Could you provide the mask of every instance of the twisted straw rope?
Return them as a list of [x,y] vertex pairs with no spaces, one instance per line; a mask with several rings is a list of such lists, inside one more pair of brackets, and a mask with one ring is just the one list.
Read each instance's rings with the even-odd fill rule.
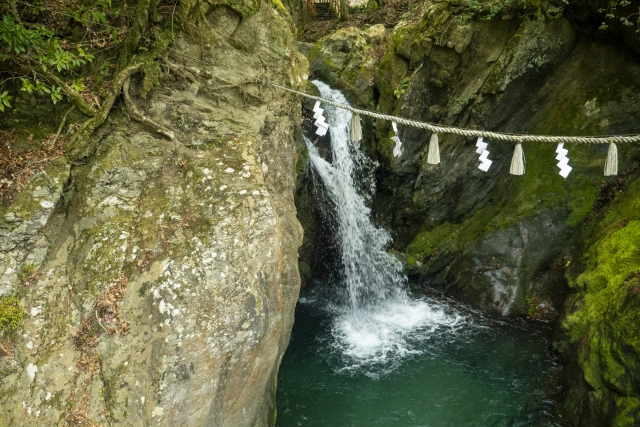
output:
[[482,137],[490,139],[515,142],[519,143],[526,142],[576,143],[590,144],[595,143],[599,144],[612,143],[640,142],[640,135],[628,135],[595,137],[593,136],[550,136],[534,135],[514,134],[466,129],[441,125],[436,125],[425,122],[411,120],[400,117],[377,113],[369,110],[355,108],[349,105],[340,103],[311,95],[266,81],[260,79],[260,82],[301,96],[320,101],[327,104],[365,116],[391,121],[413,127],[428,130],[435,133],[448,134],[452,134],[471,137]]
[[312,95],[283,86],[252,76],[247,75],[197,58],[191,57],[175,49],[169,48],[175,53],[210,66],[241,75],[262,84],[270,86],[301,96],[318,101],[365,116],[394,122],[416,128],[425,129],[437,134],[452,134],[476,138],[481,137],[495,140],[517,142],[515,143],[532,142],[569,143],[594,144],[623,143],[640,142],[640,135],[581,136],[551,136],[516,134],[466,129],[451,126],[439,125],[378,113],[370,110],[355,108],[347,104],[340,103]]

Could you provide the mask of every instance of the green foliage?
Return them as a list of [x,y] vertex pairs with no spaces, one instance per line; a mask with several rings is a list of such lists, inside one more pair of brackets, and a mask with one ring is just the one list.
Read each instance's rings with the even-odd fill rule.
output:
[[120,41],[118,29],[110,25],[108,17],[119,18],[121,11],[117,8],[113,8],[112,0],[97,0],[93,6],[89,7],[82,6],[72,14],[75,21],[81,23],[84,27],[88,28],[95,24],[100,27],[102,27],[115,43],[120,43]]
[[0,111],[4,112],[5,108],[6,107],[11,108],[11,106],[9,102],[12,98],[13,97],[8,94],[8,91],[3,91],[5,92],[0,93]]
[[[618,20],[625,26],[632,26],[635,24],[637,28],[635,33],[640,33],[640,12],[621,16],[617,16],[618,8],[623,8],[631,5],[631,1],[627,0],[609,0],[606,5],[598,10],[599,13],[603,14],[606,20],[613,21]],[[609,26],[606,22],[602,22],[602,25],[598,28],[601,30],[607,30]]]
[[[477,16],[484,20],[490,20],[500,13],[505,13],[517,11],[520,12],[534,12],[539,13],[541,4],[540,0],[471,0],[468,6],[464,8],[458,19],[460,21],[465,21]],[[561,0],[562,6],[547,6],[546,11],[552,15],[556,15],[560,13],[564,10],[564,4],[568,4],[568,0]]]
[[16,23],[12,17],[6,14],[0,22],[0,38],[4,43],[0,50],[0,59],[5,59],[16,55],[24,57],[15,59],[35,60],[45,73],[50,68],[55,68],[58,72],[78,67],[93,59],[93,55],[87,53],[79,46],[76,53],[63,50],[60,44],[60,39],[55,37],[54,33],[43,26],[28,29],[21,23]]
[[539,313],[540,309],[537,298],[534,296],[530,296],[525,299],[525,303],[527,308],[527,315],[530,317],[536,317]]
[[32,277],[35,274],[36,268],[35,264],[23,264],[20,269],[18,273],[18,277],[19,281],[23,284],[27,282],[31,276]]
[[25,313],[20,302],[16,297],[11,296],[8,296],[0,298],[0,331],[5,332],[17,329],[24,316]]
[[475,101],[478,97],[478,96],[474,94],[467,98],[461,97],[457,98],[453,103],[452,107],[451,108],[451,113],[456,114],[460,113],[470,102]]
[[[38,68],[45,73],[50,70],[55,70],[59,72],[78,68],[93,60],[94,56],[86,52],[79,46],[76,53],[62,49],[60,39],[55,36],[53,32],[42,26],[37,26],[28,29],[22,23],[18,23],[7,13],[0,22],[0,39],[3,43],[0,47],[0,60],[7,60],[25,67],[33,68],[34,64],[36,68],[31,74],[19,77],[22,83],[21,90],[30,93],[48,94],[54,104],[62,99],[61,87],[47,84],[43,76],[37,72]],[[9,101],[12,97],[5,90],[0,96],[0,112],[11,107]],[[76,82],[75,88],[81,87]]]
[[406,90],[409,86],[411,81],[411,77],[407,77],[403,78],[399,86],[394,89],[394,96],[398,99],[400,99],[404,94]]
[[368,0],[370,1],[366,2],[360,4],[356,6],[349,6],[348,9],[349,14],[356,14],[370,12],[377,10],[379,7],[378,3],[374,0]]

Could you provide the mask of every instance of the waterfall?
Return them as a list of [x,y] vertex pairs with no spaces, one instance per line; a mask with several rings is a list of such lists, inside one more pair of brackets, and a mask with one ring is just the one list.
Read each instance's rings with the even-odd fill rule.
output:
[[[375,190],[373,171],[376,165],[361,152],[359,144],[349,139],[350,112],[327,105],[323,105],[331,136],[332,162],[324,160],[310,140],[305,137],[314,176],[321,180],[331,204],[321,207],[324,211],[330,210],[328,217],[340,253],[342,269],[340,276],[346,291],[346,302],[338,308],[333,324],[334,347],[349,360],[344,369],[358,369],[364,366],[387,364],[391,361],[398,361],[398,357],[417,353],[411,341],[423,339],[441,325],[455,325],[460,317],[456,314],[448,314],[437,304],[431,301],[411,299],[407,293],[407,281],[400,262],[386,251],[392,239],[389,233],[372,222],[370,209],[367,205]],[[346,104],[347,100],[340,92],[315,79],[312,84],[317,86],[323,98]]]
[[[391,299],[403,298],[406,279],[400,262],[385,250],[392,240],[388,232],[375,226],[371,220],[371,213],[365,202],[374,193],[373,164],[360,150],[359,144],[350,140],[348,134],[352,113],[326,105],[325,113],[330,124],[330,132],[332,144],[332,165],[324,160],[310,141],[306,139],[314,171],[320,176],[333,204],[336,229],[335,233],[342,261],[343,271],[350,307],[354,311]],[[341,93],[318,81],[313,81],[323,96],[336,102],[348,103]],[[357,180],[364,180],[366,185],[358,185]]]

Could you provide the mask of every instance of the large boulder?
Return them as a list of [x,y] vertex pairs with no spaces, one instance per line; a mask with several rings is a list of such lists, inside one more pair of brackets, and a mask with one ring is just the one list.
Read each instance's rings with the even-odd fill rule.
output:
[[634,427],[640,418],[640,304],[640,249],[637,244],[640,237],[640,178],[636,172],[629,177],[622,176],[603,188],[598,205],[581,231],[577,244],[569,251],[566,260],[568,282],[573,292],[567,300],[562,321],[562,334],[555,344],[569,365],[564,376],[566,384],[563,403],[573,425],[590,427],[609,425]]
[[[142,99],[142,82],[132,81],[133,102],[150,118],[177,133],[173,142],[115,110],[108,123],[93,136],[96,152],[86,165],[71,165],[61,160],[33,179],[13,205],[0,209],[0,293],[19,296],[26,312],[24,323],[15,332],[3,332],[0,366],[0,426],[106,425],[139,426],[265,426],[274,424],[276,375],[290,335],[300,282],[297,266],[297,250],[303,236],[294,208],[296,140],[300,137],[300,103],[295,97],[269,87],[261,87],[245,75],[257,75],[296,89],[306,84],[307,61],[296,50],[293,25],[280,5],[255,1],[244,14],[226,6],[206,7],[206,21],[190,35],[179,33],[170,49],[159,86]],[[19,282],[17,274],[22,264],[34,264],[37,270],[29,282]]]

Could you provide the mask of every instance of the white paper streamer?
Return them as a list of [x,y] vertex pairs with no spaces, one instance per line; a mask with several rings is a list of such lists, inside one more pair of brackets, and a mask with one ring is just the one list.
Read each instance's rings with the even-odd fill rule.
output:
[[393,150],[393,153],[394,157],[399,157],[402,153],[402,152],[401,148],[402,144],[400,140],[397,136],[395,136],[391,138],[396,144]]
[[478,167],[481,171],[487,172],[492,164],[492,161],[488,159],[489,151],[486,150],[488,144],[484,142],[482,137],[479,137],[476,144],[477,148],[476,152],[480,154],[479,161],[482,163]]
[[492,163],[492,161],[487,158],[489,154],[489,151],[485,150],[481,153],[479,159],[482,163],[478,166],[479,169],[485,172],[487,172],[489,169]]
[[323,115],[324,111],[320,106],[320,101],[317,101],[313,108],[314,114],[314,119],[316,119],[315,125],[317,126],[316,134],[320,136],[326,135],[329,125],[325,121],[325,119]]
[[487,143],[483,142],[483,137],[479,137],[477,140],[476,146],[478,147],[476,151],[476,153],[480,154],[487,149],[488,145]]
[[395,134],[394,137],[391,138],[396,144],[393,150],[393,153],[394,157],[399,157],[402,153],[401,147],[402,145],[398,135],[398,131],[396,122],[392,122],[392,127]]
[[559,143],[556,150],[557,155],[555,159],[560,161],[557,165],[560,169],[559,173],[565,180],[573,168],[568,165],[569,159],[567,156],[568,150],[563,148],[564,143]]

